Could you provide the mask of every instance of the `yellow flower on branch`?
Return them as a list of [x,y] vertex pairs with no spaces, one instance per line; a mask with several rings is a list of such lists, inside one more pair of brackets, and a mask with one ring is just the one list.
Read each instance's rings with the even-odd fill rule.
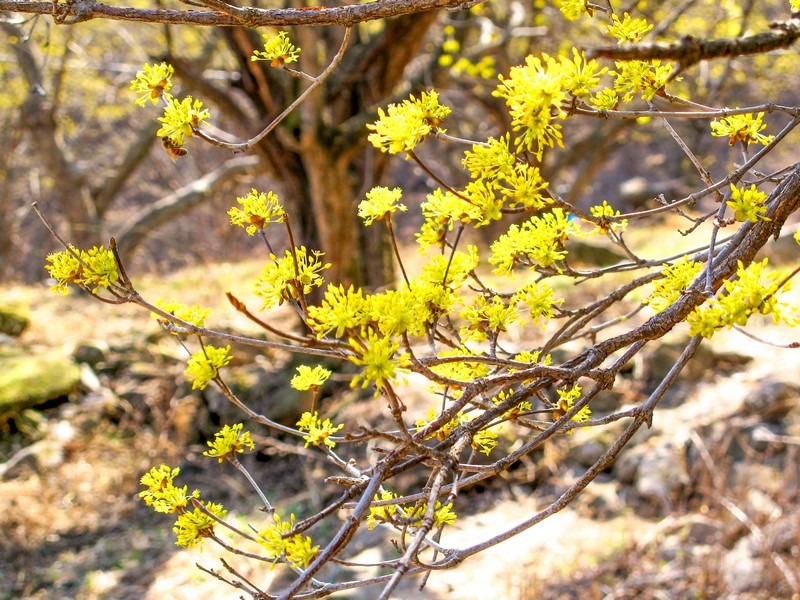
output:
[[[195,507],[192,512],[184,512],[179,515],[173,527],[173,532],[177,535],[176,545],[189,548],[199,546],[204,539],[213,535],[216,520],[199,508]],[[208,511],[220,519],[224,518],[227,512],[221,504],[209,502],[203,506]]]
[[285,220],[286,214],[276,195],[271,191],[266,193],[260,192],[253,188],[247,196],[236,198],[241,207],[232,207],[228,212],[232,224],[245,228],[248,234],[252,236],[259,230],[264,229],[270,223],[280,223]]
[[398,202],[402,196],[402,190],[398,187],[391,189],[382,186],[378,186],[371,189],[366,195],[366,200],[362,201],[358,206],[358,216],[364,220],[365,225],[370,226],[375,220],[383,220],[391,217],[396,211],[405,212],[408,208],[403,204]]
[[651,295],[642,302],[648,305],[657,312],[663,311],[679,299],[703,268],[703,264],[695,261],[690,261],[687,256],[683,257],[672,265],[665,264],[662,272],[663,278],[654,282],[654,290]]
[[112,251],[101,246],[96,246],[87,251],[79,250],[70,244],[68,250],[49,254],[46,259],[51,264],[44,267],[58,283],[50,289],[62,295],[67,293],[69,283],[74,283],[82,286],[90,290],[95,294],[102,288],[108,288],[119,280],[119,274],[116,259]]
[[205,389],[210,381],[217,377],[220,369],[230,363],[233,357],[229,354],[230,350],[230,346],[220,348],[209,345],[205,345],[204,347],[192,354],[187,363],[185,374],[192,382],[192,389]]
[[166,137],[178,148],[183,147],[184,137],[191,137],[194,133],[210,116],[208,109],[204,109],[202,101],[193,99],[190,95],[182,100],[171,98],[164,110],[164,115],[157,120],[163,124],[156,134],[159,137]]
[[281,67],[285,65],[290,64],[298,60],[301,49],[293,45],[289,39],[287,31],[280,31],[277,35],[261,34],[264,41],[264,51],[255,50],[250,59],[251,61],[266,60],[271,61],[271,66],[276,67]]
[[242,433],[243,424],[239,423],[232,426],[225,425],[222,430],[215,433],[215,439],[206,443],[211,449],[202,453],[205,456],[212,457],[216,457],[220,463],[227,458],[235,456],[236,453],[243,453],[247,450],[254,450],[254,445],[249,432]]
[[754,262],[745,267],[740,260],[735,278],[723,282],[723,291],[703,304],[694,309],[687,319],[690,326],[690,335],[700,335],[706,338],[710,338],[723,327],[744,326],[753,314],[770,315],[775,324],[782,322],[793,328],[800,322],[797,317],[799,308],[781,299],[780,292],[787,291],[789,286],[784,274],[776,271],[767,272],[768,258],[760,262]]
[[462,163],[473,179],[484,178],[492,178],[511,173],[517,161],[515,155],[509,150],[510,136],[507,134],[497,139],[490,137],[486,143],[473,145],[471,150],[465,151]]
[[603,200],[603,204],[590,207],[590,211],[591,215],[599,219],[601,223],[595,223],[595,229],[587,235],[592,235],[596,233],[606,234],[609,230],[616,232],[622,232],[627,228],[628,220],[624,219],[614,222],[608,221],[608,217],[617,217],[621,214],[619,210],[615,210],[608,202],[607,200]]
[[319,365],[312,368],[305,365],[297,366],[297,374],[291,379],[290,384],[292,388],[301,391],[315,389],[324,384],[331,375],[331,371]]
[[363,367],[362,373],[354,377],[351,382],[351,388],[361,383],[361,388],[366,388],[370,383],[374,383],[378,387],[393,379],[410,364],[408,355],[404,353],[397,356],[400,346],[399,342],[388,336],[383,336],[370,330],[365,339],[358,339],[350,338],[350,342],[357,354],[348,358],[355,364]]
[[139,96],[135,101],[136,105],[143,106],[149,101],[156,105],[162,97],[168,100],[172,98],[168,93],[172,86],[171,78],[174,72],[174,67],[163,62],[156,65],[145,64],[142,69],[137,72],[135,79],[131,81],[130,89],[136,92]]
[[140,483],[147,488],[138,494],[147,505],[152,507],[155,511],[164,513],[183,512],[191,498],[199,498],[199,491],[195,490],[188,495],[188,486],[178,487],[173,484],[174,479],[180,472],[180,468],[171,468],[163,464],[157,468],[153,468],[140,478]]
[[612,24],[607,29],[607,33],[618,40],[619,45],[627,43],[636,43],[642,40],[644,35],[653,29],[653,25],[648,23],[644,18],[632,18],[626,11],[621,21],[616,14],[612,14]]
[[304,246],[294,247],[294,252],[288,248],[281,258],[271,255],[272,262],[266,265],[261,274],[257,276],[253,292],[264,300],[262,310],[268,309],[281,304],[285,301],[291,299],[300,300],[300,294],[309,294],[314,287],[320,287],[324,282],[321,272],[331,267],[330,263],[324,263],[320,260],[324,253],[315,250],[309,251]]
[[411,151],[426,137],[439,128],[442,121],[451,112],[450,108],[439,104],[438,95],[435,91],[421,93],[419,100],[413,96],[399,104],[390,104],[385,112],[382,108],[378,109],[379,119],[373,124],[368,124],[367,128],[373,131],[368,137],[368,141],[381,151],[393,154]]
[[341,337],[347,332],[355,332],[365,323],[366,315],[366,301],[360,288],[356,290],[351,284],[346,290],[343,286],[329,285],[320,306],[309,306],[308,311],[309,315],[308,324],[317,334],[320,339],[332,330],[337,338]]
[[593,59],[587,61],[584,52],[574,48],[572,49],[573,59],[563,56],[559,56],[563,73],[565,89],[578,98],[587,96],[591,93],[592,89],[598,86],[601,76],[607,72],[607,67],[600,68],[599,63]]
[[[556,406],[556,417],[559,418],[573,408],[575,401],[581,397],[582,388],[578,385],[574,385],[571,389],[557,389],[559,400]],[[589,407],[585,406],[569,419],[573,422],[580,423],[589,421],[591,416],[591,411]]]
[[[190,323],[198,327],[203,327],[205,320],[210,314],[210,309],[204,308],[197,304],[191,306],[185,305],[173,299],[168,301],[162,298],[155,302],[155,306],[170,314],[182,320]],[[155,313],[150,314],[160,321],[164,321],[163,317]]]
[[731,199],[726,203],[734,212],[734,216],[735,220],[741,222],[748,221],[754,223],[760,220],[764,220],[768,221],[771,220],[763,215],[767,212],[767,207],[765,203],[767,196],[764,192],[757,190],[755,183],[749,188],[739,188],[731,183]]
[[319,546],[312,546],[312,541],[310,537],[299,534],[291,535],[295,522],[295,515],[291,513],[290,520],[286,521],[281,519],[279,515],[273,514],[274,524],[270,525],[258,532],[258,541],[265,550],[267,557],[274,560],[285,559],[292,568],[306,568],[318,554]]
[[338,425],[334,426],[330,419],[326,418],[324,421],[318,418],[318,414],[316,411],[312,413],[308,412],[304,412],[297,424],[299,430],[305,432],[304,439],[306,440],[305,447],[311,444],[318,446],[322,444],[330,448],[334,448],[336,444],[329,437],[342,429],[344,425]]
[[591,16],[593,13],[586,0],[560,0],[559,7],[560,12],[569,20],[575,20],[584,14],[588,14]]
[[716,120],[711,123],[712,136],[719,137],[729,137],[729,145],[733,146],[736,142],[741,142],[747,145],[755,143],[766,145],[775,137],[759,133],[767,127],[763,122],[764,112],[761,112],[756,115],[750,114],[734,115]]
[[[373,530],[378,524],[383,523],[392,522],[394,516],[397,512],[398,508],[398,504],[388,504],[386,505],[370,507],[369,514],[366,523],[368,529]],[[379,501],[391,500],[398,497],[396,493],[386,490],[384,490],[374,495],[373,501]]]

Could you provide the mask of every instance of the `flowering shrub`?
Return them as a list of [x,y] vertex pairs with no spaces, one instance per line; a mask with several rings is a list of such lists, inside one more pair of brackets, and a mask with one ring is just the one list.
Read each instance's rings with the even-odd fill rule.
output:
[[[180,470],[163,465],[142,476],[142,499],[156,511],[178,515],[174,527],[179,545],[194,546],[209,538],[229,549],[252,542],[247,556],[294,570],[296,576],[282,598],[308,593],[315,598],[355,586],[382,584],[386,598],[404,575],[452,566],[506,538],[502,535],[461,548],[447,546],[446,528],[458,522],[459,492],[504,471],[557,436],[618,421],[626,424],[616,443],[554,503],[537,514],[524,516],[514,532],[523,531],[564,506],[610,463],[635,432],[651,420],[658,401],[700,343],[724,328],[744,327],[754,314],[768,315],[776,323],[796,326],[798,309],[782,298],[797,270],[784,273],[753,257],[798,206],[800,167],[790,164],[763,175],[761,161],[800,121],[800,109],[769,104],[769,112],[783,112],[784,129],[768,136],[767,107],[702,107],[679,95],[677,66],[662,58],[648,58],[645,43],[638,58],[615,58],[614,52],[642,42],[654,27],[645,18],[605,13],[592,3],[561,0],[558,5],[567,18],[599,21],[613,44],[608,65],[575,47],[558,56],[532,56],[500,77],[493,94],[503,102],[511,129],[481,140],[468,140],[463,159],[466,184],[450,187],[418,153],[420,145],[465,143],[442,128],[459,129],[458,113],[433,89],[380,108],[365,134],[375,150],[413,160],[439,183],[420,205],[421,225],[415,236],[422,263],[412,270],[394,235],[394,222],[407,209],[401,188],[373,187],[356,208],[365,226],[386,226],[403,278],[379,292],[325,279],[329,265],[320,251],[295,244],[291,219],[274,192],[253,189],[228,211],[229,221],[265,243],[265,267],[252,286],[265,311],[287,304],[302,319],[302,331],[285,331],[254,315],[230,293],[233,307],[265,327],[271,339],[242,338],[206,327],[207,311],[174,301],[150,303],[132,286],[114,246],[83,251],[71,246],[47,258],[58,292],[73,283],[111,302],[131,302],[150,310],[171,334],[197,338],[185,371],[194,388],[216,385],[259,430],[295,436],[298,448],[323,453],[341,473],[329,483],[346,489],[317,515],[283,520],[237,456],[256,447],[243,425],[224,426],[205,455],[230,463],[246,477],[264,504],[267,520],[247,533],[225,521],[226,509],[174,484]],[[708,120],[708,133],[742,149],[742,160],[714,183],[683,140],[673,135],[706,184],[690,196],[662,201],[649,210],[626,213],[604,198],[585,211],[560,197],[538,167],[545,155],[571,143],[564,124],[577,119],[628,119],[641,125],[684,118]],[[247,408],[224,382],[236,342],[291,351],[326,363],[300,366],[291,385],[316,397],[336,361],[356,366],[349,386],[366,389],[387,408],[386,423],[354,424],[316,407],[290,428]],[[647,344],[678,327],[692,337],[664,383],[632,408],[597,416],[590,403],[613,385],[622,368]],[[166,107],[158,133],[179,149],[191,135],[215,143],[201,128],[211,117],[200,100],[173,98],[170,65],[146,65],[131,85],[141,106],[162,100]],[[349,541],[360,527],[387,527],[400,537],[395,558],[382,563],[393,575],[348,582],[325,582],[324,566],[346,552]],[[669,249],[650,259],[629,246],[624,236],[646,218],[663,213],[682,215],[694,229],[705,228],[707,244],[692,251]],[[590,237],[617,247],[626,258],[606,268],[583,268],[572,260],[571,246]],[[280,68],[297,60],[299,51],[282,31],[252,56]],[[518,217],[486,248],[465,244],[466,231]],[[605,291],[597,301],[585,303],[571,299],[573,286],[590,278]],[[408,389],[425,381],[426,406],[411,410],[403,399]],[[410,471],[422,476],[425,485],[409,490],[393,484]],[[364,452],[365,443],[379,440],[383,448],[377,458]],[[290,242],[287,248],[274,248],[276,227]],[[697,201],[710,197],[714,209],[703,214]],[[240,583],[255,597],[272,597],[251,585]],[[323,521],[336,524],[333,536],[317,525]],[[230,344],[219,348],[205,340],[219,338]]]

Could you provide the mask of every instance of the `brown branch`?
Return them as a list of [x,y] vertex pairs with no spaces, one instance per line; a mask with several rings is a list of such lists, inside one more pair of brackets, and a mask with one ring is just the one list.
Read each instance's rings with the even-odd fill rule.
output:
[[337,7],[317,7],[266,9],[243,7],[234,15],[219,11],[193,10],[144,9],[115,6],[91,1],[59,3],[16,0],[0,0],[0,11],[51,15],[55,14],[58,22],[79,20],[102,19],[172,24],[186,24],[202,26],[244,26],[248,27],[309,25],[314,26],[336,25],[349,26],[368,21],[447,8],[452,9],[464,4],[464,0],[381,0],[364,4],[356,4]]
[[738,38],[711,40],[703,40],[690,36],[686,36],[677,41],[669,43],[648,43],[592,48],[586,50],[587,58],[607,58],[615,60],[676,60],[685,68],[701,61],[743,55],[761,54],[789,47],[800,38],[800,17],[795,17],[787,21],[777,22],[770,24],[771,31]]
[[439,563],[434,564],[438,567],[450,567],[462,562],[465,558],[509,539],[565,508],[578,494],[606,468],[610,465],[640,427],[645,424],[650,425],[653,412],[664,393],[672,384],[686,364],[691,358],[700,342],[700,337],[690,339],[681,356],[646,402],[639,408],[633,421],[613,444],[576,482],[548,507],[504,532],[470,547],[452,552]]
[[123,254],[128,254],[143,241],[148,234],[158,227],[168,222],[202,202],[217,186],[226,181],[235,173],[249,169],[256,165],[259,160],[255,157],[237,157],[228,160],[219,167],[177,191],[147,206],[131,219],[127,227],[117,235],[118,244]]
[[125,185],[136,172],[139,166],[144,162],[156,140],[155,129],[152,123],[148,122],[138,133],[135,139],[131,142],[125,155],[116,167],[114,173],[92,190],[92,195],[98,216],[102,218]]

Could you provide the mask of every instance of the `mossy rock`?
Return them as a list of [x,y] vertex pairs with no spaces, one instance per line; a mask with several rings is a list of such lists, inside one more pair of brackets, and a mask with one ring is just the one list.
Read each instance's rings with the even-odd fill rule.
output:
[[0,332],[13,337],[19,337],[29,325],[30,321],[29,317],[24,310],[18,307],[5,305],[7,306],[0,306]]
[[42,355],[5,356],[0,361],[0,423],[4,422],[21,411],[67,395],[76,389],[80,381],[80,368],[74,362],[58,353],[51,353]]

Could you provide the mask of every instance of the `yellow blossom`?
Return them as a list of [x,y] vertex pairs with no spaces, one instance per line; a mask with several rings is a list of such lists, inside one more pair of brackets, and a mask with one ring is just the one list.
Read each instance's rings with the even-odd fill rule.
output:
[[136,92],[139,96],[134,103],[140,106],[144,106],[149,101],[156,105],[162,97],[169,101],[171,97],[168,93],[172,86],[171,78],[174,72],[174,67],[163,62],[159,64],[145,64],[142,69],[137,72],[135,79],[131,81],[130,89]]
[[653,29],[653,25],[647,23],[646,19],[640,18],[632,18],[626,11],[621,21],[616,14],[612,14],[612,23],[607,29],[608,34],[617,39],[619,45],[626,43],[635,43],[641,41],[644,35],[648,32]]
[[254,450],[254,443],[251,438],[249,432],[242,433],[243,424],[239,423],[232,426],[225,425],[222,430],[217,432],[213,441],[206,442],[211,449],[202,453],[205,456],[218,458],[218,462],[222,462],[225,458],[234,457],[236,453],[244,453],[246,449],[250,450]]
[[[213,535],[216,520],[196,506],[192,512],[184,512],[179,515],[173,527],[173,531],[176,535],[176,545],[189,548],[199,546],[204,539]],[[220,504],[209,502],[203,506],[208,511],[220,519],[224,518],[227,512]]]
[[439,128],[442,121],[451,112],[450,108],[439,104],[438,95],[435,91],[421,93],[419,100],[413,96],[399,104],[390,104],[385,112],[380,107],[378,111],[379,119],[373,124],[366,125],[372,132],[368,137],[368,141],[383,152],[394,154],[411,151],[426,137]]
[[232,207],[228,212],[232,224],[245,228],[248,234],[252,236],[259,230],[264,229],[270,223],[279,223],[284,221],[286,214],[276,195],[271,191],[266,193],[260,192],[253,188],[247,196],[236,198],[241,207]]
[[156,134],[159,137],[167,137],[178,149],[183,145],[185,137],[190,137],[210,116],[208,109],[204,109],[202,101],[193,99],[190,95],[182,100],[171,98],[164,110],[164,115],[157,120],[163,124]]
[[331,371],[319,365],[312,368],[305,365],[297,366],[297,374],[290,380],[290,386],[297,390],[304,391],[317,388],[326,382],[331,375]]
[[712,131],[712,137],[729,137],[729,145],[733,146],[736,142],[741,142],[746,145],[753,143],[766,145],[775,137],[759,133],[767,127],[763,122],[764,112],[760,112],[755,117],[751,114],[734,115],[716,120],[710,124]]
[[292,568],[307,568],[319,552],[319,546],[312,546],[311,538],[298,533],[291,535],[295,522],[295,515],[291,514],[289,521],[282,520],[278,514],[273,514],[274,523],[259,531],[257,540],[266,551],[266,556],[271,559],[276,560],[284,559]]
[[70,244],[67,250],[49,254],[46,259],[51,264],[44,267],[58,283],[50,289],[62,295],[67,293],[69,283],[75,283],[96,294],[103,288],[108,288],[119,280],[119,274],[116,259],[112,251],[101,246],[96,246],[87,251],[80,250]]
[[391,189],[380,186],[371,189],[366,195],[366,200],[362,201],[358,206],[358,216],[364,220],[365,225],[370,225],[376,220],[383,220],[391,217],[396,211],[405,212],[408,208],[403,204],[398,202],[402,195],[402,190],[398,187]]
[[232,359],[230,353],[230,346],[220,348],[209,345],[205,345],[204,347],[192,354],[187,363],[185,374],[192,382],[192,389],[205,389],[210,381],[217,377],[220,369],[228,364]]
[[152,468],[139,480],[147,489],[138,494],[147,505],[152,507],[155,511],[164,513],[183,512],[188,504],[190,499],[199,497],[199,491],[195,490],[189,495],[188,486],[176,487],[173,483],[174,479],[180,472],[180,468],[171,468],[163,464],[157,468]]
[[750,188],[739,188],[731,183],[731,199],[726,203],[734,212],[734,217],[737,221],[742,222],[747,221],[755,223],[759,220],[764,220],[768,221],[771,220],[763,215],[767,212],[767,207],[765,203],[767,196],[764,192],[757,190],[755,184],[751,185]]
[[297,61],[301,49],[293,45],[289,39],[287,31],[280,31],[277,35],[261,34],[264,41],[263,51],[255,50],[250,61],[269,60],[272,67],[280,67]]
[[[204,308],[197,304],[191,306],[185,305],[173,299],[168,301],[160,297],[155,303],[155,306],[168,313],[169,313],[182,320],[190,323],[198,327],[203,327],[206,319],[210,313],[210,309]],[[164,317],[155,313],[150,313],[153,317],[160,321],[164,321]]]
[[297,424],[298,429],[303,432],[306,432],[304,436],[306,448],[311,444],[318,446],[322,444],[330,448],[334,448],[336,444],[329,437],[342,429],[344,425],[338,425],[334,426],[330,419],[326,418],[324,421],[318,417],[318,413],[316,411],[312,413],[308,412],[304,412]]

